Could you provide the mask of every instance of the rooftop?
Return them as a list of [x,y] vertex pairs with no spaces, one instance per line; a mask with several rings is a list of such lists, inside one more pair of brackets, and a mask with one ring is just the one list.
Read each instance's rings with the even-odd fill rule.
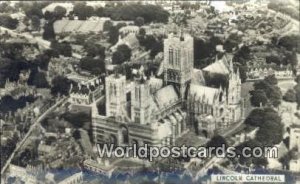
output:
[[208,105],[209,104],[213,104],[215,99],[219,94],[220,93],[219,89],[210,87],[203,86],[191,84],[190,89],[190,94],[195,95],[197,99],[198,98],[207,100]]
[[178,101],[179,98],[173,86],[172,85],[168,85],[158,90],[154,95],[157,104],[159,108],[162,108],[167,106],[177,101]]

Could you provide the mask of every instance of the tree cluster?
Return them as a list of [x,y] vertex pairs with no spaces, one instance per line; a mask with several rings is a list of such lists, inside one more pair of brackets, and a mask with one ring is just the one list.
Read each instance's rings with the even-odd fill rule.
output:
[[4,14],[5,15],[1,14],[3,15],[0,15],[0,26],[7,27],[5,28],[12,29],[16,29],[19,23],[17,19],[13,19],[11,16],[7,15]]
[[268,105],[274,105],[272,106],[277,107],[279,106],[281,102],[282,96],[280,89],[277,85],[277,80],[274,74],[269,76],[267,76],[264,80],[258,81],[254,83],[254,90],[250,91],[251,96],[250,100],[252,105],[256,107]]
[[253,151],[253,148],[257,148],[259,147],[263,149],[263,146],[259,141],[255,140],[249,140],[236,147],[236,153],[241,156],[237,158],[239,163],[243,165],[245,165],[249,167],[252,164],[256,166],[257,167],[265,167],[268,165],[268,161],[264,155],[263,155],[260,157],[246,157],[242,154],[242,150],[247,147],[247,148],[251,148]]
[[92,39],[85,41],[83,45],[83,47],[85,51],[89,57],[94,57],[98,56],[102,58],[105,58],[105,47],[102,46],[98,44],[95,44],[94,40]]
[[51,94],[55,96],[60,95],[68,95],[69,93],[70,88],[71,84],[71,81],[65,77],[63,76],[56,76],[51,82]]
[[150,51],[150,57],[153,58],[158,54],[158,53],[163,51],[163,37],[156,37],[152,35],[145,35],[144,29],[141,29],[137,38],[138,38],[139,42],[140,45],[145,48],[146,51]]
[[136,24],[134,25],[140,26],[144,25],[145,21],[143,17],[137,17],[134,22]]
[[36,69],[35,70],[31,70],[31,72],[29,76],[28,81],[27,80],[28,85],[32,85],[38,88],[48,88],[49,86],[48,82],[46,78],[46,74],[43,72],[41,72]]
[[108,42],[112,44],[113,45],[117,43],[118,42],[119,34],[119,29],[115,26],[111,26],[108,31]]
[[86,3],[80,2],[78,3],[76,3],[73,9],[73,14],[78,17],[79,20],[85,20],[90,17],[94,15],[95,12],[93,7],[91,6],[87,6]]
[[7,96],[3,96],[0,101],[0,112],[5,113],[10,112],[8,111],[14,112],[18,109],[21,109],[25,107],[27,102],[30,103],[34,102],[36,99],[35,97],[31,95],[29,96],[21,96],[20,98],[16,99],[9,95],[5,95]]
[[259,128],[254,139],[247,141],[236,147],[237,153],[241,157],[237,158],[240,164],[249,166],[253,164],[258,167],[263,167],[267,166],[268,162],[263,153],[262,157],[245,157],[242,153],[243,148],[247,147],[251,148],[260,147],[263,151],[265,146],[272,146],[281,142],[283,137],[283,130],[284,126],[281,122],[281,118],[275,110],[271,108],[258,108],[253,110],[252,110],[248,117],[246,118],[245,123],[247,126]]
[[113,20],[123,20],[136,21],[138,17],[139,17],[143,18],[145,23],[156,22],[160,22],[164,23],[168,22],[169,13],[160,6],[153,5],[131,4],[125,4],[121,6],[117,6],[105,7],[103,10],[103,15],[101,12],[101,15],[108,17],[109,17]]
[[296,52],[300,53],[300,47],[299,49],[300,39],[300,35],[292,34],[294,35],[288,35],[281,37],[278,41],[278,45],[283,47],[287,49],[289,51],[298,51]]
[[[219,135],[215,135],[206,145],[207,148],[212,147],[219,148],[217,147],[221,148],[224,147],[226,149],[228,146],[228,144],[225,138]],[[215,148],[212,153],[216,155],[220,154],[219,155],[222,153],[217,153]]]
[[206,40],[199,38],[194,38],[194,63],[195,67],[199,68],[203,68],[211,64],[211,62],[215,61],[213,57],[217,54],[216,47],[218,45],[223,44],[222,40],[221,40],[217,37],[213,37],[215,36],[211,37],[207,40]]
[[67,42],[61,42],[61,43],[56,41],[52,41],[51,44],[51,48],[55,51],[60,55],[62,55],[66,57],[71,57],[72,55],[72,49],[71,45]]
[[257,132],[255,140],[259,142],[264,146],[272,146],[281,142],[283,137],[283,125],[281,122],[281,118],[280,116],[274,109],[270,108],[258,108],[253,110],[245,120],[245,124],[254,127],[258,127],[259,129]]
[[[30,79],[31,81],[34,77],[32,76],[35,76],[34,72],[36,72],[38,67],[39,68],[43,70],[47,70],[50,59],[54,57],[58,57],[58,53],[51,49],[45,50],[40,54],[36,56],[36,58],[32,60],[26,60],[22,53],[24,53],[23,50],[24,45],[21,44],[23,43],[6,43],[0,46],[2,55],[1,53],[0,62],[0,86],[3,86],[7,78],[11,81],[16,81],[19,79],[19,75],[21,70],[31,70],[32,74]],[[32,47],[36,47],[33,44]],[[41,85],[44,86],[46,85]]]
[[247,61],[251,59],[251,55],[250,54],[251,52],[248,46],[242,46],[234,55],[233,60],[235,64],[236,67],[239,68],[241,80],[243,82],[245,82],[247,78],[247,73],[248,69],[247,65]]
[[283,100],[287,101],[288,102],[296,102],[297,98],[296,97],[296,91],[293,89],[289,89],[283,96]]
[[127,45],[123,44],[124,45],[120,45],[116,48],[118,49],[113,53],[112,59],[112,63],[115,64],[121,64],[126,61],[130,61],[131,55],[131,50]]
[[100,57],[95,57],[95,58],[88,56],[81,59],[79,65],[81,69],[88,71],[92,74],[97,75],[99,75],[105,72],[105,65],[104,58]]

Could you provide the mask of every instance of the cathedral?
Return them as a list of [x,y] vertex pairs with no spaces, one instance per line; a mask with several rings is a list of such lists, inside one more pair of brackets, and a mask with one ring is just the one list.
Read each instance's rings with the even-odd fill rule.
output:
[[189,130],[196,130],[198,132],[204,132],[206,137],[210,137],[214,135],[218,129],[222,129],[240,121],[243,116],[243,101],[241,97],[241,81],[238,70],[234,72],[232,60],[222,58],[216,62],[222,63],[222,65],[228,72],[228,86],[216,88],[206,86],[202,74],[202,70],[194,69],[194,38],[188,34],[181,33],[179,34],[170,34],[164,41],[164,55],[162,75],[146,77],[141,68],[138,77],[133,80],[127,80],[125,76],[120,74],[112,74],[106,77],[105,82],[105,113],[100,115],[95,104],[92,109],[92,117],[93,139],[95,143],[112,143],[116,145],[130,145],[134,144],[141,145],[146,144],[158,146],[163,146],[175,145],[177,139]]

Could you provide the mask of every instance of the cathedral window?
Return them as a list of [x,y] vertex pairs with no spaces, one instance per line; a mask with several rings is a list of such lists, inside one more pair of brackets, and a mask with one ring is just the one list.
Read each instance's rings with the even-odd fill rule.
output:
[[113,91],[113,86],[114,85],[110,84],[110,94],[114,94]]
[[138,100],[138,88],[136,88],[135,91],[135,99]]
[[219,96],[219,102],[222,102],[223,100],[223,92],[221,92]]
[[169,48],[169,65],[170,63],[173,67],[174,64],[173,55],[173,49],[171,48]]
[[176,66],[180,66],[180,50],[177,50],[176,55]]
[[222,116],[223,114],[224,109],[222,107],[219,111],[219,115]]

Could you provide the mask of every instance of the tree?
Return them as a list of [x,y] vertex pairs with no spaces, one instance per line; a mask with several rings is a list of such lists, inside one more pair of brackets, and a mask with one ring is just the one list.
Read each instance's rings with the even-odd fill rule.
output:
[[57,76],[52,80],[51,85],[52,85],[51,90],[51,94],[56,96],[59,95],[68,95],[69,93],[71,81],[65,77],[63,76]]
[[56,51],[61,55],[65,56],[66,57],[71,57],[72,55],[72,48],[70,44],[71,43],[65,42],[66,41],[60,43],[56,41],[52,41],[51,44],[51,48]]
[[131,49],[125,44],[121,44],[123,45],[119,45],[117,48],[117,51],[121,53],[123,55],[124,61],[129,61],[131,57]]
[[46,11],[45,10],[44,16],[45,20],[53,20],[55,17],[54,12]]
[[110,21],[105,21],[103,27],[103,31],[109,31],[113,25],[114,24]]
[[3,14],[5,15],[0,15],[0,26],[7,27],[5,28],[12,29],[16,29],[18,25],[18,23],[19,23],[17,19],[14,19],[9,16],[10,15],[7,15]]
[[238,47],[239,43],[241,42],[241,38],[237,35],[239,34],[233,33],[232,35],[231,33],[225,42],[224,45],[224,49],[228,52],[232,52],[233,49]]
[[163,41],[161,40],[155,40],[157,41],[153,43],[150,53],[150,57],[151,59],[155,58],[155,57],[158,53],[163,51]]
[[94,15],[94,8],[91,6],[87,6],[86,5],[85,10],[87,13],[86,14],[87,19],[88,18]]
[[262,109],[253,109],[246,119],[245,122],[246,125],[251,125],[249,126],[257,127],[261,126],[261,124],[264,120],[264,110]]
[[248,148],[255,149],[253,148],[258,148],[258,147],[262,148],[262,144],[256,140],[249,140],[236,147],[237,153],[237,154],[241,156],[238,159],[240,164],[241,164],[249,166],[252,164],[254,164],[256,166],[267,166],[268,162],[264,156],[263,154],[260,158],[249,157],[246,157],[246,156],[242,154],[242,150],[247,147]]
[[46,78],[45,73],[41,72],[39,72],[36,70],[32,70],[29,77],[28,82],[29,85],[32,85],[38,88],[48,88],[49,86],[48,82]]
[[140,26],[144,25],[144,23],[145,21],[143,17],[138,17],[136,18],[134,23],[136,24],[134,25]]
[[[264,91],[268,99],[273,106],[278,107],[278,106],[281,102],[282,96],[280,89],[277,85],[277,79],[273,75],[265,78],[264,80],[260,81],[254,83],[254,88],[256,92],[256,90],[260,90]],[[252,93],[254,93],[253,91]]]
[[144,28],[140,28],[139,31],[139,36],[144,37],[146,34],[146,32]]
[[300,36],[298,35],[286,35],[288,36],[284,36],[279,39],[278,45],[284,47],[288,50],[290,51],[297,50],[298,54],[300,51],[299,47],[298,45],[300,41]]
[[264,125],[264,127],[259,129],[256,134],[256,140],[262,143],[264,147],[265,146],[272,146],[281,142],[283,138],[283,126],[281,123],[277,123],[273,122],[270,120],[265,120]]
[[148,52],[150,49],[150,57],[153,59],[158,53],[163,51],[163,37],[159,37],[157,38],[152,35],[144,35],[146,36],[139,35],[137,37],[141,46],[143,46]]
[[40,30],[40,25],[41,21],[40,23],[40,18],[36,16],[32,16],[31,21],[31,25],[33,30],[38,31]]
[[47,40],[51,40],[55,39],[55,35],[56,37],[53,26],[53,22],[49,22],[44,25],[43,39]]
[[263,106],[265,106],[267,104],[268,100],[268,99],[265,92],[264,91],[259,89],[260,90],[255,90],[250,92],[251,96],[250,99],[252,106],[258,107]]
[[93,40],[89,40],[85,42],[83,46],[84,50],[87,52],[87,56],[93,57],[100,56],[101,58],[105,58],[105,47],[102,46],[94,43]]
[[79,130],[77,128],[73,133],[72,135],[74,139],[78,140],[81,139],[81,135]]
[[282,61],[281,60],[278,55],[269,55],[271,56],[267,56],[266,59],[266,63],[271,64],[271,63],[275,63],[276,65],[280,65]]
[[113,26],[111,27],[110,28],[108,34],[108,42],[112,44],[113,45],[117,43],[119,37],[119,33],[118,29],[114,26]]
[[99,17],[103,17],[104,15],[104,8],[102,7],[100,7],[95,10],[95,15]]
[[113,53],[112,58],[112,64],[118,65],[123,63],[125,60],[124,61],[124,56],[121,52],[117,51]]
[[130,20],[134,21],[137,17],[141,17],[144,18],[144,22],[146,23],[155,22],[168,23],[169,13],[160,6],[154,5],[144,5],[136,3],[131,3],[129,4],[124,4],[121,6],[106,7],[104,10],[104,15],[105,17],[109,17],[113,20]]
[[79,2],[81,3],[76,3],[74,6],[73,11],[74,15],[78,16],[78,19],[81,20],[85,20],[90,17],[94,14],[94,8],[90,6],[88,6],[84,3],[83,3]]
[[42,7],[41,9],[40,7],[37,3],[33,3],[32,5],[25,8],[26,9],[25,12],[26,16],[30,18],[33,18],[31,17],[36,16],[40,18],[44,18],[43,17]]
[[128,25],[125,23],[121,23],[123,22],[119,23],[115,26],[117,29],[117,30],[121,30],[119,29]]
[[243,83],[246,81],[247,77],[247,73],[248,69],[247,65],[242,65],[238,63],[237,62],[235,66],[239,69],[241,81]]
[[271,89],[273,89],[272,93],[269,94],[268,97],[270,101],[274,107],[278,107],[281,103],[282,98],[282,94],[280,88],[277,86],[275,86]]
[[[242,46],[237,53],[237,57],[238,56],[246,60],[251,58],[250,51],[249,47],[247,46]],[[243,64],[245,63],[240,63]]]
[[262,109],[254,109],[249,115],[245,121],[246,124],[251,126],[258,127],[259,127],[255,140],[261,143],[262,146],[272,146],[275,144],[277,144],[282,141],[283,135],[283,125],[281,122],[281,118],[279,114],[274,109],[270,108],[266,108]]
[[60,19],[66,15],[67,11],[64,7],[60,6],[56,6],[54,9],[54,13],[53,11],[55,17],[58,19]]
[[[228,145],[226,139],[223,137],[219,135],[217,135],[213,137],[206,145],[207,148],[212,147],[216,148],[219,147],[223,147],[223,145],[226,149]],[[213,154],[216,154],[216,150],[215,151],[214,149]]]
[[86,70],[90,72],[95,75],[99,75],[105,72],[105,64],[104,59],[100,57],[96,58],[89,57],[85,57],[80,60],[80,64],[79,65],[81,69]]

